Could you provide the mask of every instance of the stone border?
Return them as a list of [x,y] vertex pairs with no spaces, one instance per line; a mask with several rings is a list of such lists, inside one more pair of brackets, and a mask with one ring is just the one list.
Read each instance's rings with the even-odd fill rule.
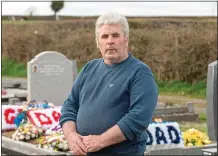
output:
[[214,144],[211,144],[199,147],[191,147],[175,148],[167,149],[155,150],[143,153],[145,154],[143,155],[178,155],[182,156],[187,155],[203,155],[203,151],[204,149],[208,149],[217,148],[217,143],[212,143]]
[[[11,139],[4,136],[2,136],[2,153],[6,154],[7,155],[55,155],[60,156],[73,155],[69,152],[59,152],[38,148],[34,145],[29,143],[19,141],[15,141]],[[210,149],[217,148],[217,143],[214,143],[212,144],[199,147],[191,147],[175,148],[167,149],[155,150],[147,152],[144,153],[145,156],[148,155],[203,155],[203,150],[206,149]]]
[[37,148],[36,145],[35,145],[28,143],[19,141],[15,141],[11,139],[4,136],[2,136],[2,153],[3,153],[7,155],[50,155],[63,156],[68,154],[63,152],[58,152],[44,149],[40,148]]

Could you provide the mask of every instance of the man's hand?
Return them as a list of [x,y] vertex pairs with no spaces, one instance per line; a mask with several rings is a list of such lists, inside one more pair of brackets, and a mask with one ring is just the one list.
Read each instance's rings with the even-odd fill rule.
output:
[[71,132],[66,138],[66,139],[68,143],[69,148],[71,151],[73,155],[87,155],[87,149],[83,143],[82,140],[82,136],[75,132]]
[[89,153],[90,152],[94,152],[98,151],[103,148],[101,145],[101,140],[100,135],[90,135],[86,136],[80,136],[82,137],[82,141],[83,143],[86,147]]

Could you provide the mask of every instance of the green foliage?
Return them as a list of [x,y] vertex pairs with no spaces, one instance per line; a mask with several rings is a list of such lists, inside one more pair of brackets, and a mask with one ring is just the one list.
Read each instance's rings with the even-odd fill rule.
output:
[[178,81],[168,81],[170,82],[162,81],[157,81],[157,82],[159,89],[160,93],[174,93],[180,95],[188,96],[192,96],[202,98],[206,98],[206,82],[201,81],[196,83],[190,83]]
[[[156,76],[157,80],[167,82],[175,80],[192,84],[205,81],[207,74],[207,65],[217,59],[216,53],[217,41],[217,19],[203,18],[194,19],[186,18],[139,18],[137,19],[129,19],[130,25],[130,32],[129,51],[136,57],[148,65]],[[2,55],[18,62],[27,62],[32,58],[41,52],[49,50],[60,52],[70,59],[76,59],[79,67],[81,67],[90,60],[101,57],[99,50],[96,46],[95,37],[95,19],[79,19],[65,20],[59,17],[59,21],[27,22],[15,22],[6,24],[2,24]],[[195,92],[195,90],[204,94],[204,91],[198,90],[198,87],[188,91],[189,92]]]
[[3,57],[2,60],[2,76],[18,77],[25,77],[27,76],[27,72],[26,67],[25,65],[20,63],[20,64],[15,61]]
[[207,117],[205,113],[199,113],[199,120],[202,121],[206,122],[207,121]]
[[56,13],[55,14],[61,10],[64,6],[64,1],[53,1],[51,2],[51,6],[52,10]]

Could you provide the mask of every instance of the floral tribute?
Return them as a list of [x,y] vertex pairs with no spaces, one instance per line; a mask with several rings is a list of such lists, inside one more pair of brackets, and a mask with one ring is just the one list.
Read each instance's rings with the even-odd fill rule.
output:
[[[54,105],[45,101],[37,104],[35,100],[30,102],[25,102],[22,106],[10,105],[2,105],[2,130],[15,130],[12,139],[22,141],[27,141],[31,139],[37,139],[38,145],[36,145],[40,148],[49,149],[57,151],[69,151],[69,149],[61,127],[59,124],[59,119],[61,115],[61,106],[55,108]],[[190,129],[182,133],[179,126],[178,122],[170,122],[164,121],[160,118],[155,118],[149,125],[146,131],[148,135],[146,150],[154,150],[161,147],[166,148],[178,148],[186,146],[202,146],[211,143],[207,135],[195,129]]]
[[13,140],[22,141],[27,141],[31,139],[35,139],[39,137],[44,133],[43,129],[32,124],[28,123],[23,123],[25,124],[21,124],[16,130],[13,134],[12,137]]
[[194,146],[201,146],[206,145],[211,143],[211,140],[210,142],[209,138],[206,133],[200,132],[199,130],[192,128],[190,129],[189,129],[186,131],[182,133],[184,142],[184,145],[189,147]]
[[56,107],[51,103],[45,102],[47,101],[37,103],[34,101],[30,101],[32,102],[24,102],[23,105],[3,105],[2,108],[2,129],[3,131],[14,130],[20,126],[22,124],[27,123],[29,122],[38,127],[42,127],[45,130],[51,127],[57,123],[60,117],[60,111],[61,107]]
[[47,130],[46,131],[44,136],[43,136],[39,139],[38,140],[38,147],[41,148],[53,150],[58,151],[69,151],[69,148],[66,140],[63,133],[61,126],[58,124],[52,127]]

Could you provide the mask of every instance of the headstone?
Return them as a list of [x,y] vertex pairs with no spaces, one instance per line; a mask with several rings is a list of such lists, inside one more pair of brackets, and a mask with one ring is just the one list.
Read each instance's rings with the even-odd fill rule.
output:
[[75,81],[78,74],[78,72],[77,61],[76,60],[72,60],[73,76],[73,83]]
[[217,61],[215,61],[208,65],[207,82],[207,90],[206,94],[207,104],[206,110],[207,116],[207,121],[208,133],[210,140],[214,141],[218,141],[216,140],[217,136]]
[[36,56],[29,62],[28,61],[27,88],[30,101],[31,100],[42,101],[46,100],[56,105],[61,105],[65,102],[64,101],[68,96],[71,90],[73,82],[72,65],[72,61],[67,59],[63,54],[56,52],[50,51],[46,51],[41,53]]
[[188,104],[187,102],[188,113],[195,113],[195,108],[193,104],[194,103],[189,102]]

